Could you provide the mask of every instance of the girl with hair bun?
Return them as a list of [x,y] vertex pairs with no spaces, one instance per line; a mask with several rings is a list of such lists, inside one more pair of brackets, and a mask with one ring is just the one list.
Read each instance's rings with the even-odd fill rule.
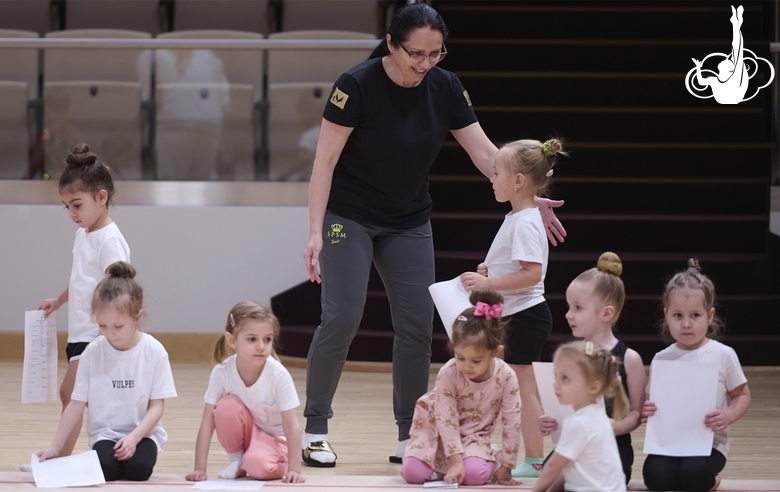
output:
[[555,377],[554,386],[557,399],[562,405],[572,405],[575,412],[564,419],[561,434],[556,447],[543,469],[533,488],[533,492],[544,492],[566,490],[610,492],[622,492],[626,490],[619,453],[610,421],[595,400],[601,395],[614,400],[616,415],[625,415],[628,410],[628,401],[617,372],[618,363],[609,351],[591,342],[576,341],[558,346],[553,358]]
[[82,353],[71,400],[64,411],[51,446],[37,453],[40,461],[60,456],[68,438],[80,423],[85,407],[89,405],[87,424],[90,448],[96,451],[106,481],[126,480],[147,481],[151,475],[158,456],[168,438],[161,421],[164,409],[164,399],[177,396],[167,352],[159,341],[140,330],[143,317],[143,290],[134,278],[136,273],[131,265],[121,261],[108,267],[108,276],[99,283],[91,299],[91,310],[101,333]]
[[[722,324],[715,312],[715,291],[713,282],[702,272],[698,260],[690,259],[686,270],[679,272],[667,283],[663,295],[664,316],[661,331],[665,338],[676,342],[655,355],[653,360],[678,361],[689,361],[716,364],[718,368],[718,378],[716,408],[706,415],[703,424],[714,432],[713,447],[709,456],[676,457],[648,454],[643,466],[644,483],[650,491],[677,490],[693,492],[703,492],[717,489],[720,483],[719,474],[725,466],[729,449],[728,427],[743,417],[751,404],[751,395],[736,352],[729,347],[713,339],[722,331]],[[646,401],[642,411],[642,421],[646,422],[659,410],[654,402]]]
[[565,155],[560,139],[550,139],[543,143],[535,140],[518,140],[505,145],[497,152],[491,181],[497,202],[510,202],[512,210],[505,218],[489,250],[484,262],[478,265],[476,272],[465,272],[459,277],[465,289],[496,289],[505,297],[503,316],[508,317],[506,352],[504,358],[516,373],[519,384],[522,404],[522,433],[526,459],[512,472],[514,477],[538,477],[544,460],[543,437],[539,430],[538,421],[542,411],[536,395],[536,386],[532,363],[540,361],[542,349],[552,330],[552,315],[544,297],[544,282],[548,260],[547,236],[551,238],[550,231],[544,225],[540,211],[535,202],[535,197],[549,186],[558,155]]
[[[420,398],[416,404],[409,441],[405,449],[401,474],[409,484],[442,479],[446,482],[467,485],[483,485],[489,481],[505,485],[518,485],[510,476],[517,459],[520,427],[520,403],[518,383],[514,371],[503,361],[496,357],[503,348],[504,323],[501,319],[503,297],[494,290],[474,290],[469,297],[474,307],[465,310],[454,322],[450,347],[455,356],[442,367],[437,376],[434,389]],[[502,423],[503,433],[501,451],[491,450],[491,436],[500,412],[503,414]]]
[[[115,191],[111,170],[83,143],[76,146],[65,160],[66,167],[59,179],[59,193],[69,217],[78,227],[73,248],[73,261],[69,284],[57,297],[43,300],[38,309],[43,311],[46,318],[68,302],[68,343],[66,349],[68,367],[60,388],[60,395],[63,413],[68,405],[74,386],[80,357],[87,345],[99,335],[98,325],[91,316],[91,300],[96,287],[106,275],[110,266],[120,261],[130,262],[130,249],[121,232],[109,215],[109,206]],[[80,417],[63,446],[59,456],[67,456],[72,453],[81,428]]]
[[[634,456],[630,433],[641,424],[641,413],[645,398],[645,387],[646,381],[644,365],[640,355],[614,336],[613,328],[618,319],[625,300],[624,284],[620,278],[623,268],[621,260],[616,253],[606,252],[600,256],[596,267],[587,270],[576,277],[567,288],[566,299],[568,306],[566,317],[574,336],[596,345],[610,352],[618,363],[620,378],[623,388],[629,399],[629,408],[626,414],[616,413],[613,400],[606,400],[607,415],[610,419],[617,443],[626,484],[630,480]],[[540,428],[543,435],[548,435],[559,427],[557,420],[543,415],[540,419]]]

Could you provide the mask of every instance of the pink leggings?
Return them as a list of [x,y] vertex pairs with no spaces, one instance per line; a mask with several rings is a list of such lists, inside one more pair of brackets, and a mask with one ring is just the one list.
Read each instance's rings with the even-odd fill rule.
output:
[[214,423],[218,439],[220,443],[228,453],[244,451],[243,468],[251,478],[263,480],[280,479],[288,470],[288,451],[286,439],[268,435],[261,431],[254,422],[250,411],[236,395],[226,395],[219,400],[213,412]]
[[[465,477],[462,485],[476,486],[486,484],[492,475],[494,470],[494,462],[475,457],[467,457],[464,460]],[[434,470],[426,463],[414,457],[404,457],[401,472],[401,476],[407,483],[416,484],[420,484],[430,480]]]

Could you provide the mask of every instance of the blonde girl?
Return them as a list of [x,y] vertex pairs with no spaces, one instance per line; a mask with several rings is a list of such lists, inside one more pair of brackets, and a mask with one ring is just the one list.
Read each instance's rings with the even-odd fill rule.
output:
[[576,341],[561,345],[556,351],[553,358],[555,377],[554,387],[559,403],[574,406],[575,413],[564,419],[560,438],[555,449],[545,465],[533,489],[535,492],[570,490],[594,492],[622,492],[626,490],[626,486],[612,424],[604,411],[596,402],[599,395],[614,399],[614,415],[625,415],[628,410],[628,401],[619,377],[617,375],[618,363],[609,351],[591,342]]
[[[751,395],[737,355],[733,349],[714,340],[723,328],[715,312],[715,290],[712,281],[702,273],[698,261],[690,258],[687,269],[675,275],[667,284],[663,294],[664,317],[661,330],[664,337],[674,343],[654,356],[654,360],[672,360],[702,362],[717,364],[719,368],[718,390],[715,409],[704,417],[704,425],[714,432],[713,448],[710,456],[677,457],[648,455],[643,466],[644,484],[651,490],[680,490],[693,492],[715,490],[720,484],[719,472],[724,468],[729,448],[728,427],[740,419],[747,411],[751,402]],[[645,423],[658,410],[654,402],[646,401],[643,408],[642,419]]]
[[[582,273],[571,282],[566,292],[568,308],[566,319],[572,330],[574,336],[593,343],[607,350],[619,363],[619,371],[623,388],[628,396],[630,405],[628,414],[622,420],[615,418],[613,400],[607,400],[607,415],[610,419],[617,442],[626,483],[630,480],[634,456],[630,433],[641,424],[641,413],[645,398],[645,369],[640,355],[614,336],[613,328],[618,319],[625,300],[625,289],[620,277],[623,269],[621,260],[616,253],[606,252],[599,257],[597,266]],[[559,423],[551,417],[541,416],[540,427],[543,435],[548,435],[557,429]]]
[[543,438],[537,425],[542,411],[536,396],[536,385],[531,363],[540,361],[542,349],[552,330],[552,315],[544,297],[544,282],[548,260],[547,236],[540,212],[535,203],[535,197],[548,187],[558,155],[564,155],[561,140],[552,139],[543,143],[535,140],[521,140],[508,143],[499,150],[495,158],[494,173],[491,179],[496,200],[500,202],[510,202],[512,209],[506,217],[493,242],[483,263],[478,266],[476,272],[464,272],[460,278],[466,290],[481,289],[494,289],[502,293],[505,299],[503,315],[508,317],[505,360],[515,372],[519,383],[522,406],[521,427],[526,459],[512,472],[515,477],[537,477],[543,462]]
[[[258,302],[248,301],[236,304],[227,316],[225,331],[216,342],[213,358],[215,364],[204,399],[205,405],[196,445],[194,471],[186,475],[187,481],[207,480],[207,461],[212,435],[216,429],[219,442],[227,452],[230,462],[227,468],[218,473],[219,478],[233,479],[246,475],[259,480],[281,479],[287,483],[300,483],[306,481],[302,475],[299,451],[301,444],[301,433],[295,410],[300,404],[292,378],[284,366],[277,360],[274,348],[280,332],[279,321],[267,306]],[[230,356],[227,347],[236,352]]]
[[59,456],[68,438],[79,422],[88,403],[87,426],[90,447],[97,452],[106,481],[124,480],[147,481],[168,436],[161,423],[165,399],[177,396],[167,353],[162,344],[150,335],[142,332],[140,326],[143,316],[143,291],[134,279],[136,270],[126,262],[117,262],[108,269],[109,276],[99,283],[92,299],[92,310],[101,334],[87,346],[81,356],[71,400],[64,412],[51,447],[36,453],[41,461]]
[[[57,297],[44,300],[39,306],[46,318],[68,302],[68,343],[66,347],[68,367],[60,387],[60,395],[63,413],[67,407],[73,390],[80,357],[87,345],[99,335],[99,328],[92,317],[91,304],[93,294],[98,283],[105,277],[109,267],[119,261],[130,262],[129,247],[122,234],[109,215],[109,206],[115,191],[111,169],[91,152],[85,143],[76,146],[65,160],[66,167],[59,179],[59,194],[70,219],[79,226],[73,248],[73,261],[69,284]],[[60,456],[68,456],[73,452],[83,422],[80,416],[60,451]]]
[[[517,460],[520,420],[520,402],[516,377],[507,364],[496,356],[501,350],[505,324],[501,319],[503,297],[493,290],[474,290],[469,297],[474,307],[464,311],[454,322],[450,347],[455,356],[442,367],[438,374],[434,389],[419,399],[416,404],[409,442],[404,453],[401,475],[409,483],[422,483],[429,480],[443,478],[448,483],[467,485],[481,485],[490,481],[505,485],[516,485],[510,474]],[[502,412],[502,449],[497,452],[491,449],[490,439],[500,412]]]

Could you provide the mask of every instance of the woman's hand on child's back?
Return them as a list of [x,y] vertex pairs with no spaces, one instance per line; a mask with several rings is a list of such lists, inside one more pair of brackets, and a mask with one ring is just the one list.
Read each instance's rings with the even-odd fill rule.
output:
[[558,429],[558,421],[554,418],[543,415],[539,419],[539,427],[542,435],[546,436]]
[[57,310],[60,306],[58,298],[52,298],[50,299],[45,299],[39,306],[38,310],[45,310],[44,316],[45,318]]
[[208,476],[205,470],[196,469],[191,472],[185,476],[185,479],[189,481],[202,481],[207,480]]
[[115,453],[114,457],[119,461],[124,461],[130,459],[134,454],[136,450],[137,443],[135,439],[129,435],[122,438],[116,443],[114,447]]
[[643,405],[642,412],[642,420],[641,418],[642,423],[647,423],[647,419],[652,416],[656,413],[657,409],[656,405],[652,402],[646,400]]
[[282,481],[285,483],[301,483],[305,482],[305,477],[301,475],[299,471],[289,470],[282,476]]

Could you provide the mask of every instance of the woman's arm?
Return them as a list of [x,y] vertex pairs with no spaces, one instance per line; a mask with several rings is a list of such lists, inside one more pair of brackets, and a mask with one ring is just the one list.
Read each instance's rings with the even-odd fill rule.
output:
[[526,262],[520,261],[522,269],[514,273],[502,276],[492,277],[486,277],[476,272],[465,272],[460,277],[462,283],[465,289],[470,292],[476,289],[491,289],[500,291],[515,290],[526,288],[536,285],[541,280],[542,272],[542,267],[540,263]]
[[193,481],[198,481],[207,480],[207,464],[210,445],[214,430],[213,411],[216,405],[205,404],[200,427],[197,436],[195,454],[195,463],[193,472],[186,475],[186,480]]
[[646,383],[645,369],[640,356],[636,351],[629,349],[625,354],[623,362],[625,369],[627,381],[629,402],[629,412],[623,420],[612,420],[613,429],[616,436],[628,433],[636,429],[641,424],[642,410],[646,397],[645,389]]
[[494,172],[494,159],[498,149],[488,138],[478,122],[474,123],[461,129],[451,130],[452,134],[468,154],[475,166],[490,180]]
[[37,454],[41,462],[49,458],[54,458],[58,456],[67,439],[75,427],[79,419],[82,415],[86,406],[86,402],[71,399],[62,415],[53,441],[50,447],[39,452]]
[[288,471],[283,475],[282,480],[285,483],[301,483],[306,480],[301,474],[301,455],[300,451],[302,446],[301,437],[301,430],[297,418],[295,408],[281,412],[283,431],[287,440],[288,454]]
[[120,461],[130,459],[134,454],[136,449],[137,443],[145,437],[162,417],[164,410],[164,399],[154,399],[149,401],[147,412],[137,427],[129,434],[118,441],[114,447],[115,453],[115,457]]
[[322,227],[331,187],[333,171],[353,128],[335,124],[323,118],[310,181],[309,198],[309,214],[310,224],[309,239],[304,254],[305,265],[311,280],[320,283],[321,279],[316,268],[322,246]]

